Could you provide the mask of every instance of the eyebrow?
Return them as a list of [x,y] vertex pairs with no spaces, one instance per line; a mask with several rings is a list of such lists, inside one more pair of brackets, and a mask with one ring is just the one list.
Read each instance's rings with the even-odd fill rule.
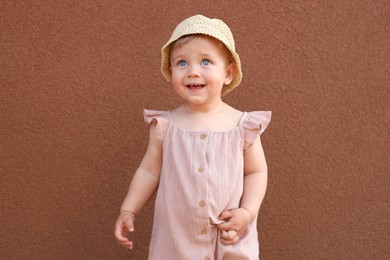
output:
[[[173,59],[182,58],[186,58],[189,56],[184,54],[179,54],[177,55],[171,55],[172,60]],[[198,55],[196,56],[211,58],[215,57],[216,56],[208,53],[201,53]]]
[[187,57],[184,55],[171,55],[170,60],[174,61],[173,60],[181,59],[185,59]]

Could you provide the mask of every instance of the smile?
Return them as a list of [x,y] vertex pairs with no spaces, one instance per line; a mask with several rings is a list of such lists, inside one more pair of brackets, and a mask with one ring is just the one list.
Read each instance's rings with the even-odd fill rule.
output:
[[191,90],[197,90],[202,88],[206,85],[200,84],[189,84],[185,86]]

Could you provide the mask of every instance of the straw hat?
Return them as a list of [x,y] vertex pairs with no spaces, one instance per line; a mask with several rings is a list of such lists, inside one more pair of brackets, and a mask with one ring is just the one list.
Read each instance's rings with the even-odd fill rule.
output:
[[171,72],[169,66],[169,62],[170,44],[185,35],[198,34],[202,34],[214,37],[220,41],[225,45],[232,55],[237,67],[237,71],[230,84],[224,87],[223,94],[225,94],[229,92],[239,85],[242,79],[241,63],[238,55],[235,50],[235,44],[232,33],[229,28],[222,20],[216,19],[211,19],[206,17],[202,15],[195,15],[184,20],[178,24],[168,42],[163,46],[161,51],[162,55],[161,66],[161,71],[163,75],[167,81],[171,81]]

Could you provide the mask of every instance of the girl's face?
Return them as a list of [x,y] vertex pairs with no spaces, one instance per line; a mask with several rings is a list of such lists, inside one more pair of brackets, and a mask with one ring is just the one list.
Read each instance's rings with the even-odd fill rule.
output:
[[172,83],[178,95],[186,102],[191,105],[205,105],[216,104],[221,101],[221,94],[223,86],[230,84],[234,75],[235,69],[234,63],[230,63],[228,52],[222,43],[212,37],[206,36],[200,36],[175,48],[172,52],[170,57],[172,78]]

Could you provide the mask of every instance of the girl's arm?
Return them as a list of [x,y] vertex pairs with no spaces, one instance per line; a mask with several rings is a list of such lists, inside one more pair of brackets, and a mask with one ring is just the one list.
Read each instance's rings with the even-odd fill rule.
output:
[[265,194],[267,183],[267,166],[264,153],[259,136],[258,136],[253,144],[244,154],[244,189],[240,204],[240,208],[231,210],[225,211],[220,215],[220,219],[228,221],[218,226],[222,231],[222,237],[221,242],[225,244],[233,244],[238,241],[242,234],[250,223],[257,217],[259,210]]
[[161,168],[162,158],[162,147],[161,142],[157,139],[155,131],[156,131],[156,127],[155,122],[150,128],[148,148],[140,165],[136,171],[131,182],[128,192],[121,207],[121,212],[115,224],[115,235],[119,243],[132,250],[134,244],[126,238],[128,231],[133,232],[134,230],[134,224],[133,224],[135,217],[143,208],[149,199],[151,198],[158,186]]
[[252,146],[244,155],[244,190],[243,195],[241,201],[240,207],[246,209],[249,213],[252,221],[257,217],[260,207],[265,195],[267,184],[268,174],[267,165],[263,149],[261,143],[260,136],[257,136],[257,138]]
[[129,211],[137,215],[142,209],[146,203],[151,197],[154,193],[158,185],[159,181],[161,167],[162,157],[162,147],[161,142],[157,139],[155,131],[157,130],[155,124],[152,124],[150,130],[148,147],[143,159],[139,167],[136,171],[134,175],[131,183],[126,197],[121,207],[121,211]]

